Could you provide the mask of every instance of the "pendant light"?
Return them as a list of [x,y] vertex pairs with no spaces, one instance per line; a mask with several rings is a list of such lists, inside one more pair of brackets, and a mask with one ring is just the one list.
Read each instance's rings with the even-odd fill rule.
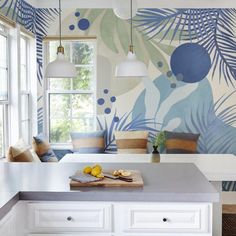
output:
[[133,11],[133,7],[132,0],[130,0],[130,14],[131,18],[130,31],[130,38],[131,42],[129,47],[129,51],[127,56],[125,60],[118,65],[116,67],[115,76],[118,77],[144,77],[148,76],[146,65],[142,62],[138,60],[134,52],[133,39],[133,17],[132,13]]
[[59,0],[59,31],[60,35],[59,42],[60,44],[58,48],[57,49],[57,56],[56,60],[53,61],[48,64],[46,69],[45,76],[47,78],[75,78],[76,76],[76,69],[74,65],[65,59],[64,51],[64,47],[62,45],[62,35],[61,16],[61,0]]

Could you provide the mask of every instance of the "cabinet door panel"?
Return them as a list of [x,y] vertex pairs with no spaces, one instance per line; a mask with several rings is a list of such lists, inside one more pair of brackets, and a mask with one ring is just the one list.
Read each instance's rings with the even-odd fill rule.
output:
[[158,203],[156,204],[144,204],[121,205],[116,208],[115,214],[120,216],[120,220],[117,221],[116,224],[122,226],[117,228],[119,228],[121,233],[176,233],[210,233],[211,229],[209,220],[211,215],[211,205],[207,204],[189,204],[173,203],[175,204],[167,203]]
[[108,204],[84,203],[68,204],[50,203],[28,203],[28,223],[30,231],[43,232],[68,232],[72,231],[81,232],[111,232],[111,205]]
[[15,225],[13,223],[13,217],[11,212],[5,216],[0,222],[0,236],[15,236],[15,232],[14,227]]

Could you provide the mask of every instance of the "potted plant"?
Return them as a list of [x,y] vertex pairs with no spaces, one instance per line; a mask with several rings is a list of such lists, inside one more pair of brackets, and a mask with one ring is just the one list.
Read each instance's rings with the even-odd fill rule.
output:
[[165,146],[165,133],[164,131],[160,131],[156,136],[153,141],[153,153],[159,154],[157,153],[159,153],[158,148],[158,146],[160,151],[160,148]]

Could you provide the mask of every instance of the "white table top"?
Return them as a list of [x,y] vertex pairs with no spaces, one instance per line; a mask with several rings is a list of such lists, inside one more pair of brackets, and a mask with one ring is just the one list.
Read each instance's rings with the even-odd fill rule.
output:
[[[201,171],[205,175],[209,181],[236,181],[236,156],[232,154],[160,154],[160,163],[194,163]],[[99,163],[149,163],[153,161],[152,154],[68,154],[62,158],[61,163],[68,162],[75,162],[84,163],[88,162]]]

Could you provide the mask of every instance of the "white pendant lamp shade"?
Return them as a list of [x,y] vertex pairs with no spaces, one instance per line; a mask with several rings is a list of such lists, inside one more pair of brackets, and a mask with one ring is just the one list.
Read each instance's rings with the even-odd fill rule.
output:
[[115,76],[118,77],[122,78],[123,77],[147,77],[148,75],[146,66],[143,62],[138,60],[136,56],[134,51],[133,40],[133,15],[133,0],[130,0],[130,45],[128,54],[125,60],[118,65],[116,67]]
[[48,78],[75,78],[76,76],[76,69],[74,65],[65,59],[64,52],[64,47],[62,46],[61,37],[62,39],[61,14],[61,0],[59,0],[59,33],[60,31],[59,40],[59,46],[57,49],[57,56],[56,60],[53,61],[48,64],[45,73],[45,77]]
[[137,59],[136,55],[130,51],[129,51],[127,56],[125,60],[116,66],[116,70],[115,75],[117,77],[144,77],[148,76],[146,65],[142,62],[138,60]]
[[48,64],[46,69],[45,76],[45,77],[50,78],[75,78],[76,76],[76,69],[74,65],[75,64],[70,63],[69,61],[65,60],[65,57],[63,53],[59,52],[57,55],[57,59]]

